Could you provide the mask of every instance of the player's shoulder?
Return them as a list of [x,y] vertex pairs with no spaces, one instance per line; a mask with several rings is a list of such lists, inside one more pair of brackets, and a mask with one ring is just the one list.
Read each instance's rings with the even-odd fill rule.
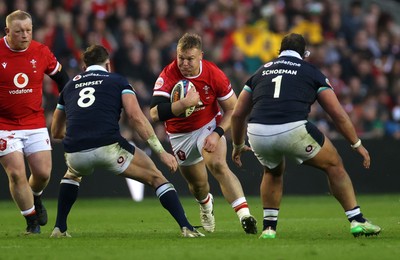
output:
[[162,72],[159,74],[163,76],[168,75],[173,75],[177,74],[177,73],[179,70],[176,59],[174,60],[163,68]]
[[9,48],[8,48],[4,39],[4,37],[1,37],[0,40],[0,52],[4,52],[9,50]]
[[49,47],[44,44],[34,40],[32,40],[29,46],[29,49],[46,49],[50,50]]
[[32,52],[38,54],[36,55],[41,55],[42,57],[46,57],[50,55],[50,56],[54,56],[53,52],[52,52],[48,46],[39,42],[32,40],[32,41],[29,46],[28,51],[32,53]]
[[[219,68],[214,62],[202,59],[202,78],[206,78],[208,80],[206,81],[214,82],[224,82],[229,81],[228,77],[227,76],[222,69]],[[220,85],[217,83],[216,83],[216,85]]]
[[203,59],[202,61],[202,65],[204,69],[214,70],[218,71],[222,71],[214,62],[207,60]]
[[126,77],[118,73],[112,72],[104,72],[109,74],[109,81],[112,83],[110,84],[118,87],[118,89],[126,89],[126,88],[134,90],[133,89],[132,85],[130,82]]
[[164,67],[157,80],[155,86],[156,89],[159,89],[166,85],[168,86],[172,84],[173,85],[179,81],[181,78],[182,80],[182,76],[180,73],[175,59],[173,62]]
[[304,61],[306,60],[301,60],[302,64],[301,62],[302,66],[303,66],[308,69],[316,71],[321,71],[316,67],[318,66],[316,66],[310,62]]
[[126,80],[126,78],[122,75],[118,73],[112,72],[108,72],[104,71],[104,73],[103,71],[104,75],[109,75],[110,78],[121,80]]

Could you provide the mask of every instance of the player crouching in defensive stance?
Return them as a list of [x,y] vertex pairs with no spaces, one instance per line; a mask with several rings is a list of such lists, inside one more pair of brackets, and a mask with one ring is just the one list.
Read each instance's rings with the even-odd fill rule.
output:
[[240,94],[232,116],[232,132],[233,146],[232,159],[238,167],[242,165],[240,158],[242,152],[252,150],[245,144],[246,118],[249,118],[247,132],[249,142],[256,156],[265,169],[260,187],[263,206],[263,231],[260,238],[275,238],[279,211],[283,190],[283,174],[285,170],[285,157],[294,159],[299,164],[303,163],[322,170],[326,173],[331,192],[342,206],[350,223],[350,232],[356,237],[362,235],[368,236],[380,234],[381,227],[374,225],[365,219],[357,203],[351,180],[345,169],[341,158],[331,141],[318,130],[312,123],[307,121],[310,106],[317,100],[332,119],[338,130],[350,143],[352,148],[362,156],[364,168],[370,168],[370,156],[358,137],[351,121],[339,102],[328,79],[316,68],[302,59],[310,54],[305,50],[306,42],[302,35],[296,34],[289,34],[282,40],[279,57],[260,67],[248,80]]
[[67,232],[67,217],[73,205],[77,198],[79,186],[82,176],[90,174],[97,168],[105,169],[117,175],[133,179],[153,187],[163,207],[169,211],[180,227],[182,236],[187,237],[199,237],[204,235],[197,231],[188,221],[175,189],[156,167],[153,161],[140,149],[132,145],[121,136],[118,123],[122,109],[124,110],[132,128],[136,130],[142,139],[147,141],[153,152],[157,154],[162,162],[173,172],[177,170],[177,162],[173,155],[166,152],[157,138],[151,125],[141,110],[136,97],[135,91],[126,79],[115,73],[110,73],[110,60],[106,49],[99,45],[92,45],[84,52],[83,57],[86,71],[76,76],[68,83],[60,95],[58,104],[53,116],[51,131],[54,138],[63,139],[65,158],[68,169],[61,182],[59,193],[56,222],[51,237],[71,237]]

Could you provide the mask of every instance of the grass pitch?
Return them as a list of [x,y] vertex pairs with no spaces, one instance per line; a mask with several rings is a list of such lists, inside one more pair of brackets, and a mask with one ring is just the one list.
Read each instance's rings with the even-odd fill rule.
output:
[[[364,214],[371,221],[381,226],[383,230],[379,236],[354,238],[349,231],[349,224],[342,209],[332,196],[284,196],[279,217],[277,238],[273,240],[258,240],[262,227],[262,208],[260,199],[256,197],[247,198],[252,212],[258,221],[258,235],[246,235],[242,229],[235,213],[222,197],[215,198],[216,233],[205,233],[207,237],[190,239],[180,237],[179,227],[155,197],[146,199],[142,202],[138,203],[128,199],[78,199],[71,212],[68,223],[68,230],[73,238],[49,239],[55,221],[56,207],[56,200],[44,200],[49,216],[49,223],[42,230],[42,235],[23,236],[25,221],[12,201],[0,201],[0,259],[166,259],[172,260],[211,259],[294,259],[298,260],[303,259],[360,259],[364,260],[375,259],[400,259],[400,193],[390,195],[359,195],[358,200]],[[181,198],[188,217],[193,225],[200,225],[198,207],[192,198]]]

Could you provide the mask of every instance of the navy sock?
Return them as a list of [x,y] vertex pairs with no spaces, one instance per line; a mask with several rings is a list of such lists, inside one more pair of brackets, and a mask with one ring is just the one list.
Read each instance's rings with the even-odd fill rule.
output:
[[279,210],[279,208],[263,208],[263,230],[268,229],[266,228],[270,227],[274,230],[276,230],[277,226]]
[[352,209],[345,211],[345,213],[350,223],[351,222],[354,220],[358,221],[356,222],[364,223],[366,221],[363,216],[363,215],[359,206],[357,206]]
[[264,218],[263,223],[263,229],[264,231],[267,227],[271,227],[274,230],[276,230],[277,226],[277,221],[265,220]]
[[174,187],[171,183],[168,182],[163,184],[156,188],[156,194],[160,201],[160,202],[165,209],[169,211],[169,212],[173,217],[179,225],[182,229],[182,227],[186,227],[190,229],[191,230],[193,230],[193,226],[191,225],[186,217],[183,207],[178,197],[178,195]]
[[57,214],[55,226],[59,228],[61,232],[65,232],[67,229],[67,218],[70,211],[78,196],[79,184],[78,182],[65,178],[61,180],[59,192],[57,210]]
[[363,223],[366,221],[365,218],[364,218],[362,213],[361,213],[357,215],[348,219],[351,223],[354,219],[355,220],[358,222]]

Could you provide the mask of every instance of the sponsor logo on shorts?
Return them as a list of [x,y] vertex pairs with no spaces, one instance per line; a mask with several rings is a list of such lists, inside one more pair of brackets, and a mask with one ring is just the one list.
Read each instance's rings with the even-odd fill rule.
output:
[[122,164],[125,160],[126,159],[122,156],[120,156],[117,161],[119,163],[117,164]]
[[180,150],[179,150],[176,154],[178,158],[182,161],[186,160],[186,155],[184,151]]
[[7,140],[3,139],[0,139],[0,151],[4,151],[7,147]]

